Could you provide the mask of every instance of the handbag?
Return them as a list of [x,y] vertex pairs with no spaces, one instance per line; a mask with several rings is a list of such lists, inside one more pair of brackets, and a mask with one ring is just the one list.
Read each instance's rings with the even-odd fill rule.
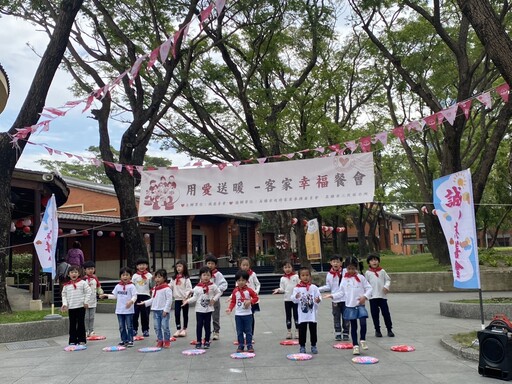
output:
[[363,318],[368,318],[368,313],[365,307],[366,306],[357,306],[355,307],[346,307],[343,314],[343,319],[346,320],[353,320]]

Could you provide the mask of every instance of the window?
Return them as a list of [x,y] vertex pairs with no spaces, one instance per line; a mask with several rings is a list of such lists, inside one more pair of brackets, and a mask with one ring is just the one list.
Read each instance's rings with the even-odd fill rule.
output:
[[399,245],[399,234],[394,234],[393,239],[393,244],[395,245]]

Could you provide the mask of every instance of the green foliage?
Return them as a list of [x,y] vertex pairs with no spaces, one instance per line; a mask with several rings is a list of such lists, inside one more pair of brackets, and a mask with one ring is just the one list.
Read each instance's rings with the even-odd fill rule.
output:
[[[449,267],[441,265],[433,259],[432,254],[428,253],[423,254],[409,255],[381,255],[381,261],[380,265],[389,273],[398,272],[445,272],[449,270]],[[365,268],[367,268],[366,261],[365,262]]]
[[[18,311],[11,313],[1,313],[0,320],[0,324],[17,323],[36,321],[44,320],[44,316],[52,314],[50,309],[44,309],[41,311]],[[68,314],[66,313],[58,313],[67,318]]]

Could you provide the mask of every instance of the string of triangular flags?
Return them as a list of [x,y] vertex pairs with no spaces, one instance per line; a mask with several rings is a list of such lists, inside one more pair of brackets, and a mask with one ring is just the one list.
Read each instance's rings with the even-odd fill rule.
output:
[[[338,154],[343,154],[349,151],[353,153],[359,148],[364,152],[370,152],[373,145],[380,143],[384,146],[388,145],[388,140],[390,133],[403,142],[406,137],[406,133],[415,132],[422,132],[426,127],[431,129],[437,131],[439,125],[446,121],[452,126],[460,108],[466,119],[468,119],[473,100],[477,100],[487,108],[492,108],[492,99],[491,92],[494,91],[499,95],[504,102],[508,102],[510,89],[509,84],[505,83],[494,88],[481,93],[469,99],[459,102],[457,102],[445,109],[419,120],[409,122],[403,126],[396,127],[389,131],[380,132],[376,134],[345,142],[343,144],[336,144],[310,149],[306,149],[295,152],[260,158],[254,158],[224,163],[220,163],[212,164],[205,161],[198,160],[187,164],[182,167],[172,166],[167,169],[175,169],[191,167],[200,167],[209,168],[215,166],[222,170],[228,166],[233,166],[237,167],[242,164],[252,163],[256,162],[262,164],[271,159],[285,158],[290,159],[303,153],[312,152],[316,152],[322,154],[322,156],[332,156]],[[93,157],[86,157],[51,148],[46,145],[27,141],[28,144],[36,145],[44,147],[50,155],[63,155],[77,160],[81,162],[88,162],[96,166],[103,164],[120,172],[125,168],[133,177],[133,171],[136,170],[140,173],[144,170],[155,170],[155,167],[147,167],[136,165],[123,164],[106,161]]]
[[24,140],[30,134],[49,131],[50,123],[56,119],[64,116],[71,110],[83,103],[85,103],[82,113],[90,109],[95,99],[101,100],[110,92],[119,85],[125,76],[129,76],[129,83],[131,87],[138,75],[144,61],[149,58],[147,65],[148,70],[154,66],[159,58],[162,63],[169,57],[170,51],[173,58],[176,58],[176,47],[180,37],[184,41],[188,35],[189,29],[193,22],[197,19],[199,23],[199,34],[201,33],[205,22],[209,19],[212,14],[214,7],[218,18],[225,6],[225,0],[216,0],[218,1],[212,2],[195,17],[184,25],[163,43],[152,51],[141,56],[136,60],[132,67],[121,73],[118,77],[101,88],[97,89],[83,99],[66,102],[62,107],[44,107],[40,116],[45,119],[31,126],[20,128],[16,128],[17,133],[11,136],[11,142],[15,148],[17,144],[18,140]]

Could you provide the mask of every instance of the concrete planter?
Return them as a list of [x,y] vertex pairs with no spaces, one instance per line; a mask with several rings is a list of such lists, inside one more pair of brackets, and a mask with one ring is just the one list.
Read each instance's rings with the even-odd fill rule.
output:
[[22,341],[33,340],[44,338],[49,338],[68,334],[69,328],[69,320],[66,316],[61,318],[53,320],[45,320],[21,323],[1,324],[0,327],[0,343],[5,343]]
[[114,303],[103,303],[99,302],[97,303],[96,312],[99,313],[115,313],[116,304]]
[[[480,303],[464,303],[449,301],[447,302],[440,302],[440,315],[448,317],[470,319],[481,319],[480,307]],[[510,319],[512,319],[512,304],[483,304],[484,320],[491,320],[497,314],[504,314]]]

